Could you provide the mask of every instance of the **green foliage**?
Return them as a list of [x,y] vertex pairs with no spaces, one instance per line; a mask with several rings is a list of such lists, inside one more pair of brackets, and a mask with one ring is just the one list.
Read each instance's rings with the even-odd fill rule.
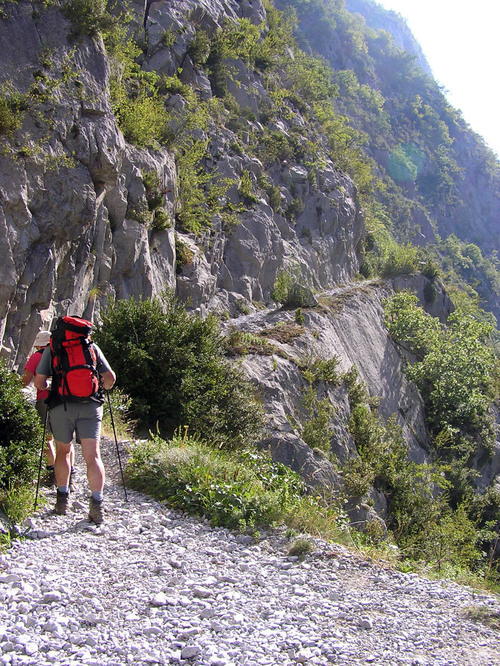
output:
[[102,315],[102,323],[96,328],[95,337],[117,374],[117,386],[131,398],[131,411],[134,417],[147,426],[158,424],[162,431],[171,432],[181,424],[186,424],[196,433],[226,447],[233,447],[252,440],[259,433],[262,421],[261,409],[252,386],[244,377],[242,371],[225,360],[223,341],[218,331],[216,318],[211,316],[203,319],[188,313],[172,294],[166,293],[163,297],[138,302],[133,300],[111,302]]
[[269,199],[269,204],[275,213],[281,213],[281,207],[282,201],[280,188],[276,185],[277,186],[271,186],[268,191]]
[[138,443],[133,449],[127,469],[128,481],[132,487],[149,493],[158,500],[166,501],[172,506],[209,519],[214,526],[243,529],[270,525],[285,521],[295,511],[305,495],[305,486],[297,474],[284,465],[272,461],[268,455],[248,449],[236,452],[217,450],[187,433],[187,428],[182,432],[180,428],[169,442],[155,436],[151,441]]
[[194,37],[189,46],[188,51],[195,67],[200,67],[206,63],[210,54],[210,39],[206,32],[201,29],[197,29]]
[[37,476],[37,471],[43,432],[39,417],[35,409],[26,400],[21,391],[21,383],[18,376],[9,370],[3,359],[0,359],[0,511],[4,512],[11,521],[15,522],[23,518],[28,514],[27,505],[32,506],[33,481]]
[[384,321],[390,333],[396,341],[403,342],[412,353],[422,358],[441,343],[444,333],[439,320],[429,315],[419,306],[417,296],[411,292],[403,291],[384,302]]
[[185,266],[187,266],[191,264],[194,258],[194,254],[192,250],[187,243],[182,240],[178,234],[175,234],[176,267],[176,273],[180,274]]
[[305,322],[305,317],[302,311],[302,308],[298,307],[296,311],[294,317],[295,322],[300,326],[303,326]]
[[386,324],[396,340],[417,356],[417,360],[405,368],[409,378],[416,382],[424,398],[427,419],[434,438],[435,453],[440,466],[440,484],[446,484],[446,494],[420,527],[404,534],[405,546],[410,552],[417,551],[424,560],[432,560],[440,571],[444,563],[458,567],[485,566],[477,546],[479,534],[489,520],[500,520],[500,502],[490,502],[488,494],[479,497],[475,487],[476,471],[474,462],[479,442],[487,453],[494,438],[489,412],[498,388],[498,364],[492,349],[490,340],[493,327],[459,310],[449,316],[446,328],[418,307],[416,297],[404,291],[385,302]]
[[331,453],[331,441],[333,434],[331,427],[331,421],[334,417],[335,413],[335,409],[327,397],[320,400],[314,387],[311,385],[304,391],[303,402],[304,406],[308,415],[308,419],[301,429],[301,437],[311,448],[320,450],[326,453]]
[[13,132],[21,127],[22,119],[21,101],[19,96],[13,95],[6,96],[2,95],[0,98],[0,135],[11,135]]
[[230,179],[221,176],[216,172],[209,172],[204,167],[202,161],[206,154],[208,142],[200,140],[187,139],[177,154],[177,159],[180,206],[176,217],[181,229],[195,234],[199,234],[211,225],[214,216],[222,213],[225,205],[224,196],[232,183]]
[[162,100],[155,92],[151,93],[144,89],[134,98],[127,95],[124,88],[120,89],[116,88],[113,97],[113,107],[120,128],[127,140],[140,147],[155,146],[159,143],[166,143],[170,135],[168,124],[170,119]]
[[93,36],[102,31],[108,30],[113,26],[115,20],[113,16],[107,12],[107,0],[66,0],[63,5],[63,13],[73,24],[74,33],[78,36],[87,35]]
[[306,355],[301,361],[300,366],[303,376],[310,382],[317,382],[322,381],[327,382],[333,385],[337,385],[341,382],[341,377],[337,370],[340,360],[338,356],[334,356],[330,358],[323,358],[319,356],[311,355]]
[[227,355],[235,356],[238,355],[255,354],[269,356],[277,353],[277,348],[266,339],[260,335],[255,334],[233,328],[225,338],[224,342]]
[[302,537],[293,540],[288,549],[288,556],[297,557],[302,560],[305,556],[311,552],[313,548],[313,544],[310,539]]
[[303,200],[300,198],[293,198],[287,207],[285,215],[290,221],[294,222],[299,215],[304,211],[305,206]]
[[445,512],[437,518],[431,518],[425,522],[418,536],[414,535],[407,547],[411,549],[415,558],[422,559],[426,564],[430,564],[439,574],[465,570],[473,570],[480,558],[480,553],[477,546],[477,527],[470,519],[464,506],[459,506],[455,512]]
[[[494,294],[498,294],[500,290],[500,262],[496,252],[492,252],[488,257],[484,256],[480,248],[476,244],[463,242],[454,234],[452,234],[437,244],[442,256],[443,272],[447,282],[467,292],[471,300],[481,298],[484,302],[488,303]],[[462,300],[459,304],[462,308],[464,304]]]
[[157,231],[164,231],[167,229],[172,227],[173,222],[169,215],[163,210],[159,210],[157,209],[154,214],[153,220],[151,224],[151,228]]
[[470,433],[479,432],[487,426],[487,414],[495,393],[496,375],[497,369],[494,354],[489,343],[494,328],[458,310],[449,317],[447,327],[443,329],[437,320],[426,314],[417,304],[416,297],[403,291],[385,303],[385,321],[392,336],[421,358],[406,370],[409,378],[416,382],[422,393],[426,404],[427,414],[432,431],[437,435],[443,428],[456,427]]
[[238,193],[244,205],[248,207],[255,205],[257,203],[258,199],[254,192],[253,187],[253,183],[250,174],[247,170],[244,170],[241,177],[238,188]]
[[298,263],[278,271],[273,287],[270,294],[273,301],[280,304],[285,308],[300,308],[310,306],[309,300],[310,300],[309,292],[306,288],[299,284],[300,272],[300,267]]
[[155,170],[144,174],[142,178],[146,191],[146,197],[149,210],[154,211],[163,205],[164,201],[164,190],[159,176]]

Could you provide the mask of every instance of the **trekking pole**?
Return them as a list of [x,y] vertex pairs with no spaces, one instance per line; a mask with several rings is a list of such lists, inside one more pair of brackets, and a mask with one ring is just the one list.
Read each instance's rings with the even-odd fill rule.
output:
[[108,403],[112,425],[115,441],[117,455],[124,491],[125,499],[128,503],[127,489],[126,491],[125,480],[121,460],[119,450],[116,432],[111,404],[109,391],[107,391]]
[[45,444],[45,439],[47,423],[48,415],[48,408],[45,413],[43,432],[42,443],[40,457],[38,472],[35,501],[34,502],[34,512],[37,508],[37,503],[40,483],[42,463]]

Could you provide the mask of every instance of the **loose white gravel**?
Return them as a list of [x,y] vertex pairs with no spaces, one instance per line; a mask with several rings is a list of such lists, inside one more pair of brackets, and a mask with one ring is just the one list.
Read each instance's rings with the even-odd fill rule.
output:
[[500,615],[500,599],[445,581],[430,581],[413,574],[404,574],[362,558],[342,547],[314,540],[314,550],[302,561],[287,556],[288,539],[277,533],[269,533],[259,542],[172,511],[144,495],[128,490],[128,503],[119,484],[113,442],[104,440],[102,449],[109,473],[105,496],[106,522],[99,529],[87,522],[88,492],[83,466],[78,465],[79,477],[68,516],[57,516],[51,512],[54,491],[42,491],[50,502],[27,524],[27,539],[18,540],[0,559],[0,664],[50,666],[120,666],[126,664],[188,664],[208,666],[247,666],[355,664],[434,666],[496,665],[500,664],[500,632],[470,618],[471,608],[476,615]]

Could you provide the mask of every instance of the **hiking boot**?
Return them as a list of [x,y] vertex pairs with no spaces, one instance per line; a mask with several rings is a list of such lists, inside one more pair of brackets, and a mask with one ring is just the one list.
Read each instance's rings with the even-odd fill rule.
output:
[[55,509],[55,513],[59,515],[66,515],[68,507],[69,493],[64,493],[57,490],[57,495]]
[[99,526],[103,521],[103,510],[102,506],[103,502],[90,497],[89,512],[88,516],[89,520]]

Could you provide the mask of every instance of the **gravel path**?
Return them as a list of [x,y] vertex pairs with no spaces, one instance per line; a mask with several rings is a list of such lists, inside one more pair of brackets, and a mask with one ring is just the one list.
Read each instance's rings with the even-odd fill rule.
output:
[[124,664],[189,664],[206,666],[327,664],[424,665],[435,666],[496,665],[500,664],[500,633],[481,622],[470,620],[470,608],[478,615],[500,617],[500,599],[447,582],[433,582],[411,574],[403,574],[368,561],[339,546],[316,541],[314,550],[303,562],[287,557],[287,539],[276,533],[266,535],[259,543],[168,509],[141,494],[129,490],[127,503],[119,483],[114,442],[103,440],[103,455],[108,471],[105,524],[98,529],[86,521],[88,494],[82,464],[78,464],[79,479],[72,497],[72,511],[65,517],[51,513],[54,491],[42,491],[50,503],[31,520],[27,539],[17,541],[0,559],[0,664],[120,666]]

